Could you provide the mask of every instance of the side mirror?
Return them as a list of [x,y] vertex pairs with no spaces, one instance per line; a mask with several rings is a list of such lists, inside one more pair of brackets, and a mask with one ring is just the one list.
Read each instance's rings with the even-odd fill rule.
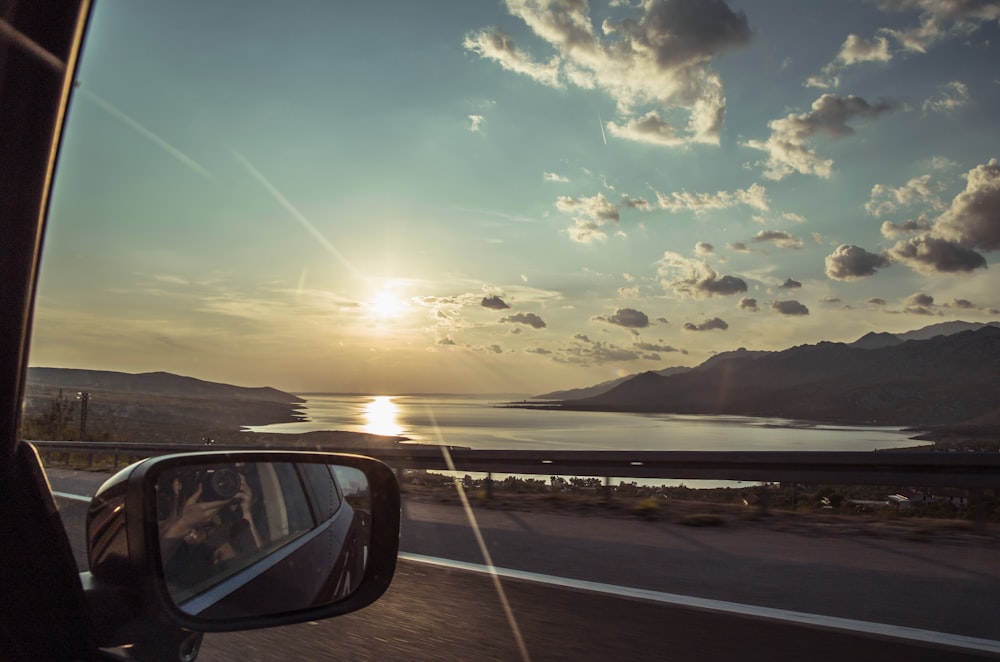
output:
[[399,488],[392,470],[377,460],[353,455],[272,451],[203,452],[154,458],[132,465],[108,480],[93,497],[86,524],[90,571],[83,581],[99,628],[102,647],[125,645],[165,621],[191,631],[226,631],[280,625],[344,614],[372,603],[387,589],[395,569],[399,532]]

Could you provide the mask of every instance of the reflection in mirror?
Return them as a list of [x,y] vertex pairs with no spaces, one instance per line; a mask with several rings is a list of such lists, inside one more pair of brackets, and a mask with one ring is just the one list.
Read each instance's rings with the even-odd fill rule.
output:
[[337,601],[351,594],[360,584],[367,563],[371,532],[371,495],[367,475],[353,467],[313,463],[257,462],[190,465],[163,471],[156,481],[160,559],[167,590],[174,603],[184,612],[208,619],[261,616],[293,611]]

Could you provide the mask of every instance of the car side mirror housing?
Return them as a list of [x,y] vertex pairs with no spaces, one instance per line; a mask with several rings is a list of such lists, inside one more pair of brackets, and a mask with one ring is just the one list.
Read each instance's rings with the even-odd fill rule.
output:
[[398,549],[400,514],[399,486],[391,469],[379,461],[358,455],[285,451],[241,451],[178,454],[148,459],[127,467],[105,482],[93,497],[87,517],[87,543],[90,568],[82,577],[102,647],[129,645],[170,625],[194,632],[232,631],[289,624],[344,614],[371,604],[389,587],[395,568]]

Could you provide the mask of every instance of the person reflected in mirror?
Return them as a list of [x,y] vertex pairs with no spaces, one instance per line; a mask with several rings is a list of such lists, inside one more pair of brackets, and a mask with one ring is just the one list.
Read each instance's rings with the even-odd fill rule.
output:
[[176,475],[169,482],[169,489],[161,493],[160,547],[164,573],[168,583],[179,588],[190,588],[216,576],[225,576],[239,558],[259,549],[264,545],[253,515],[254,496],[244,472],[225,469],[214,474],[228,474],[232,488],[219,489],[224,485],[217,480],[215,484],[199,472],[190,472],[188,476]]

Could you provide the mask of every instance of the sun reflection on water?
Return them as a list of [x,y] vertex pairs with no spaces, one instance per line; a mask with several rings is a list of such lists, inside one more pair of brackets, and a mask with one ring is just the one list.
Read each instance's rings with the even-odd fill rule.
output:
[[400,436],[404,431],[397,419],[398,409],[391,396],[375,396],[373,400],[365,405],[364,414],[365,421],[364,432],[371,434],[389,436]]

